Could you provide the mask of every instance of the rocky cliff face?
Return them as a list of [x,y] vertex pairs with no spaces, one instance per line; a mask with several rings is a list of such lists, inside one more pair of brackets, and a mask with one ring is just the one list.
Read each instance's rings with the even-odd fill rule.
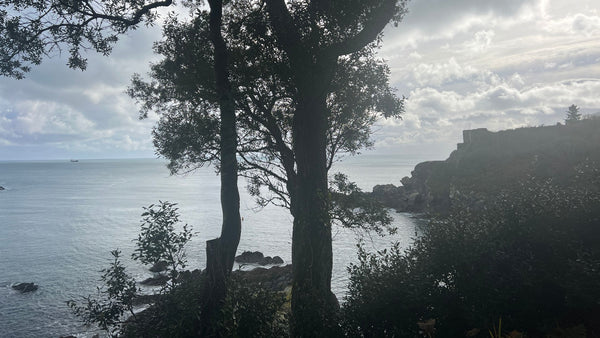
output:
[[445,213],[451,208],[453,200],[457,198],[469,198],[479,205],[485,204],[486,196],[494,195],[503,189],[516,185],[529,176],[553,180],[560,183],[566,184],[584,168],[600,168],[600,120],[584,120],[567,126],[559,124],[555,126],[524,128],[494,132],[485,129],[465,130],[463,134],[463,143],[458,144],[457,149],[444,161],[432,161],[419,163],[411,173],[411,177],[405,177],[401,180],[402,186],[395,186],[391,184],[375,186],[371,194],[386,206],[404,212],[424,212]]

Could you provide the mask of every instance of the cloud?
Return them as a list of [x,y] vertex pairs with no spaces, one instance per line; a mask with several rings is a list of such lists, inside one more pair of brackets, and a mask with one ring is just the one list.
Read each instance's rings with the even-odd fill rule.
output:
[[[409,12],[398,28],[386,28],[381,55],[389,63],[393,84],[401,95],[407,95],[406,112],[402,120],[381,120],[375,129],[376,146],[385,149],[427,149],[439,151],[451,149],[460,139],[462,129],[484,127],[494,130],[530,125],[553,124],[564,119],[564,112],[569,105],[576,104],[586,113],[600,112],[600,41],[600,3],[596,0],[508,0],[504,1],[490,0],[421,0],[409,2]],[[89,53],[88,71],[67,70],[65,56],[46,60],[22,81],[0,78],[0,159],[28,148],[37,157],[45,151],[63,155],[73,152],[107,157],[122,156],[153,156],[150,132],[154,120],[138,121],[136,104],[123,93],[133,73],[147,73],[149,61],[157,60],[151,48],[153,42],[160,39],[160,28],[141,28],[123,37],[109,57]]]
[[381,121],[376,145],[389,149],[415,144],[429,144],[446,145],[459,141],[462,130],[481,127],[496,130],[543,124],[554,124],[564,119],[564,112],[569,105],[576,104],[589,113],[600,111],[600,100],[597,94],[600,90],[600,43],[597,38],[600,33],[600,2],[585,0],[576,2],[535,0],[525,1],[424,1],[412,2],[405,21],[397,30],[387,29],[381,54],[390,64],[393,84],[401,94],[408,96],[404,121]]
[[160,38],[160,32],[158,28],[139,29],[123,37],[109,57],[89,53],[88,70],[83,72],[66,68],[64,56],[46,60],[23,80],[0,78],[0,132],[0,142],[13,148],[13,153],[18,152],[19,147],[42,147],[49,146],[69,152],[89,153],[98,147],[104,154],[108,148],[117,158],[123,153],[134,151],[141,151],[151,157],[153,153],[150,132],[153,121],[138,121],[138,107],[125,93],[131,75],[135,72],[145,73],[148,69],[149,62],[157,58],[152,52],[152,43]]

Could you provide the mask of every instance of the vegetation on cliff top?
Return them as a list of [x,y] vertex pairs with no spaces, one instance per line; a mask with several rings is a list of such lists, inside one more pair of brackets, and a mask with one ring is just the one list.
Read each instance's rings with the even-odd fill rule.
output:
[[532,176],[542,179],[552,179],[556,184],[567,185],[578,176],[578,168],[595,163],[600,163],[600,119],[584,119],[563,125],[532,127],[492,132],[482,129],[464,131],[464,142],[444,161],[423,162],[417,165],[412,173],[412,177],[402,179],[403,187],[379,186],[374,188],[374,195],[391,207],[405,211],[423,211],[447,213],[455,202],[462,198],[471,198],[471,205],[483,203],[506,188],[518,189],[523,179]]

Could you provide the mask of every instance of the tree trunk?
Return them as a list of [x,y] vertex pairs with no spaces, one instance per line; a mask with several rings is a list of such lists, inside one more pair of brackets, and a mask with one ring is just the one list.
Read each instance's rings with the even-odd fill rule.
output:
[[[326,136],[328,115],[326,106],[327,84],[331,79],[332,69],[322,69],[317,73],[315,64],[311,66],[312,79],[305,78],[307,86],[298,86],[298,104],[293,121],[293,143],[297,166],[297,173],[295,190],[292,206],[294,218],[292,247],[293,277],[292,300],[292,334],[296,337],[329,337],[338,335],[336,315],[339,305],[331,290],[332,260],[332,245],[331,222],[329,215],[329,196],[326,160]],[[315,83],[322,84],[316,87]]]
[[221,139],[220,144],[221,166],[220,170],[221,186],[221,203],[223,219],[220,238],[207,241],[206,248],[207,262],[206,279],[201,312],[201,336],[219,336],[215,328],[215,321],[226,296],[227,282],[233,266],[235,254],[239,243],[241,231],[241,222],[239,210],[239,193],[237,184],[238,168],[236,155],[237,147],[237,138],[235,106],[231,91],[228,69],[228,51],[221,32],[222,16],[222,0],[209,0],[210,9],[210,36],[214,48],[215,62],[214,67],[216,78],[216,89],[219,96],[220,114],[221,119],[220,130]]

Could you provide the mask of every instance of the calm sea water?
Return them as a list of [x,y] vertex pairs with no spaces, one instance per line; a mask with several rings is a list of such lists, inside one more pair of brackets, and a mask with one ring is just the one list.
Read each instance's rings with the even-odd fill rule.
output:
[[[196,234],[187,250],[190,268],[204,268],[204,241],[220,234],[219,178],[211,168],[204,168],[185,176],[171,176],[162,161],[153,159],[138,160],[82,160],[76,163],[65,161],[0,162],[0,185],[7,189],[0,192],[0,337],[56,337],[69,334],[85,337],[95,333],[94,329],[82,326],[65,305],[67,300],[94,293],[100,276],[99,270],[107,266],[110,260],[110,251],[116,248],[122,250],[124,263],[138,281],[151,275],[144,267],[128,259],[133,250],[133,240],[139,232],[139,219],[143,207],[162,199],[178,203],[182,220],[192,226]],[[271,206],[257,210],[253,201],[243,190],[244,182],[240,182],[243,229],[239,252],[246,250],[258,250],[268,255],[279,255],[289,264],[291,255],[291,230],[292,218],[286,210]],[[370,191],[374,184],[398,183],[401,177],[408,175],[419,159],[404,159],[396,157],[371,155],[353,158],[336,166],[336,170],[345,172],[365,190]],[[346,266],[356,260],[356,235],[350,231],[339,229],[334,231],[334,268],[332,286],[339,299],[343,297],[348,279]],[[391,241],[400,240],[405,246],[409,245],[417,230],[419,221],[411,215],[394,213],[394,221],[400,232],[393,237],[380,238],[375,235],[366,242],[370,250],[375,250],[388,246]],[[9,287],[17,282],[34,282],[40,286],[36,292],[21,295]]]

